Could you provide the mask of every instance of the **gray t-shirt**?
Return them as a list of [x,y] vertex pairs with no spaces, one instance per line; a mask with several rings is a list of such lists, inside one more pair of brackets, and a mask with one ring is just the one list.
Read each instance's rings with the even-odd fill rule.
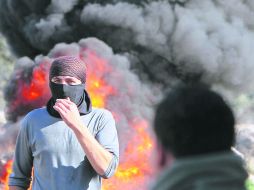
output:
[[29,187],[31,177],[32,167],[34,168],[32,190],[97,190],[101,189],[101,177],[107,178],[113,175],[117,167],[119,158],[119,146],[115,122],[111,113],[105,109],[93,108],[90,114],[81,116],[84,123],[84,127],[87,127],[101,145],[107,150],[113,154],[113,158],[107,170],[103,176],[99,176],[92,167],[85,155],[85,154],[73,131],[67,126],[61,118],[55,118],[48,114],[46,108],[40,108],[32,111],[25,116],[22,122],[19,134],[17,140],[12,173],[9,178],[9,185],[12,186]]

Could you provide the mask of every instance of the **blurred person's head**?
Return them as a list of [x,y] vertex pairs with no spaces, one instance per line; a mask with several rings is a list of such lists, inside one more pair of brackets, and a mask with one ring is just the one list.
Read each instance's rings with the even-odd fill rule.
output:
[[174,158],[179,158],[191,156],[200,155],[218,152],[230,150],[232,145],[234,144],[235,136],[234,125],[235,123],[233,114],[229,106],[225,102],[221,96],[202,85],[191,86],[185,85],[179,85],[171,90],[157,108],[154,123],[154,128],[156,136],[164,151],[173,155]]

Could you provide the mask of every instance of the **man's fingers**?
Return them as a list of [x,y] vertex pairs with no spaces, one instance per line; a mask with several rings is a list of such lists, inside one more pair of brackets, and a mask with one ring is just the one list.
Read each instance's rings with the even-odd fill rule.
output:
[[57,105],[59,103],[62,104],[67,108],[70,109],[71,104],[65,99],[57,99],[56,102]]
[[53,106],[53,107],[59,114],[64,121],[65,119],[66,115],[66,111],[65,113],[64,110],[58,106]]
[[57,104],[56,104],[52,107],[55,109],[60,113],[61,111],[62,114],[66,114],[68,111],[68,110],[63,104],[59,103]]
[[67,99],[66,99],[69,104],[74,104],[70,99],[68,96]]

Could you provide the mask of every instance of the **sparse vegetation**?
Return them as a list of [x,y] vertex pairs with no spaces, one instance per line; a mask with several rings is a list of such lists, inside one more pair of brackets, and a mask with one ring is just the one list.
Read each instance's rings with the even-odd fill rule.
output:
[[3,36],[0,33],[0,110],[2,110],[4,109],[4,105],[3,94],[4,87],[9,78],[14,66],[14,58],[11,54],[8,48],[5,40]]
[[254,190],[254,182],[252,180],[248,179],[246,182],[246,186],[247,190]]

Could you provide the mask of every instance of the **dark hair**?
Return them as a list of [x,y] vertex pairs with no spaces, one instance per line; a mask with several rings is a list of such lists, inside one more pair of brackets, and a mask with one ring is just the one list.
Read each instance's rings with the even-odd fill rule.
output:
[[229,106],[225,102],[221,96],[205,87],[201,85],[192,86],[182,85],[172,89],[170,93],[166,97],[158,106],[155,117],[154,124],[154,130],[159,141],[165,149],[173,153],[176,158],[178,157],[196,155],[210,153],[220,151],[230,150],[231,146],[234,144],[235,138],[234,123],[235,123],[233,114]]

